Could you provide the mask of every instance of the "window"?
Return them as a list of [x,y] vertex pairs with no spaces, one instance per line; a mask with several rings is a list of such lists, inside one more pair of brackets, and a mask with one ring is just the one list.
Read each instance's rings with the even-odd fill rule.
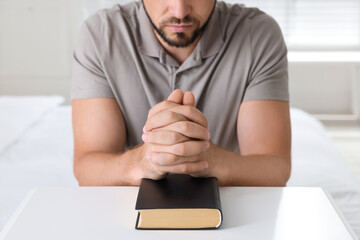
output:
[[[257,7],[275,18],[282,29],[287,45],[290,50],[350,50],[356,51],[360,50],[360,0],[241,0],[247,7]],[[239,2],[239,0],[225,0],[231,3]]]

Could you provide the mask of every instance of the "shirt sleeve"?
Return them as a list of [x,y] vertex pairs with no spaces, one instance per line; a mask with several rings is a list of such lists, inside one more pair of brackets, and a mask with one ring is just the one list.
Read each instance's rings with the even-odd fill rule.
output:
[[260,100],[274,100],[289,101],[288,78],[288,69],[287,50],[283,36],[280,27],[274,19],[265,13],[263,13],[251,19],[251,30],[250,34],[251,40],[252,66],[250,70],[250,77],[248,81],[243,101]]
[[104,36],[102,26],[102,22],[99,14],[95,14],[86,20],[83,24],[79,32],[78,39],[73,56],[73,63],[72,86],[71,93],[72,99],[96,98],[107,97],[113,98],[114,95],[103,68],[102,59],[102,47],[103,41],[100,36]]

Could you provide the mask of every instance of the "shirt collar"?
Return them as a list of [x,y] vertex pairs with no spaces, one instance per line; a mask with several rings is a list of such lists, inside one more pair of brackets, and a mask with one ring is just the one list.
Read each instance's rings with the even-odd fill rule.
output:
[[161,45],[158,41],[156,37],[152,26],[148,18],[143,5],[141,2],[141,6],[139,12],[139,30],[138,34],[139,44],[139,49],[142,53],[151,57],[155,57],[160,58],[162,50],[162,46]]
[[204,59],[214,55],[218,53],[220,50],[224,42],[220,25],[219,12],[216,6],[215,7],[214,12],[209,20],[208,24],[200,39],[198,43],[198,47],[200,48],[201,56]]
[[[194,58],[199,59],[204,59],[214,55],[219,52],[224,41],[223,38],[219,20],[219,12],[215,5],[214,12],[209,20],[208,24],[192,54]],[[142,53],[151,57],[155,57],[160,59],[164,59],[166,53],[156,37],[152,26],[145,11],[143,4],[141,4],[139,15],[139,49]]]

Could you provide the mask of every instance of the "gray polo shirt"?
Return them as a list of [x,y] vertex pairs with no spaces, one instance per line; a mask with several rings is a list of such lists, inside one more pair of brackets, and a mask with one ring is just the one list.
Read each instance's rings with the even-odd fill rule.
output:
[[254,100],[289,100],[288,89],[287,51],[280,28],[273,18],[257,9],[217,2],[216,7],[202,36],[192,54],[180,65],[167,53],[157,40],[141,2],[133,2],[123,6],[117,5],[110,9],[101,10],[87,19],[80,30],[77,46],[74,53],[72,99],[97,98],[116,98],[125,120],[127,134],[126,149],[142,143],[141,136],[148,112],[152,106],[166,99],[175,88],[193,92],[196,99],[196,106],[206,117],[209,123],[212,142],[225,149],[239,153],[236,126],[239,107],[242,102]]

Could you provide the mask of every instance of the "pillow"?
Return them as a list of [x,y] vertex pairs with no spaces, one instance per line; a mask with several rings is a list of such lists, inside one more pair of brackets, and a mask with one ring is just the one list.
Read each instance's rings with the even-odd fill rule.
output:
[[37,123],[48,111],[64,102],[64,98],[60,96],[23,96],[19,97],[9,96],[0,96],[0,131],[1,135],[0,140],[0,155],[8,148],[32,125]]

